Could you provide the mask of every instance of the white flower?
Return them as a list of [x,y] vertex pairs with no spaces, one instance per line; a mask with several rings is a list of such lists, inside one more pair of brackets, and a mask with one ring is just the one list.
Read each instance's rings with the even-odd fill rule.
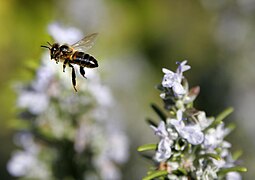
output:
[[161,140],[160,141],[157,148],[157,151],[154,158],[155,158],[155,160],[159,162],[164,161],[171,157],[171,147],[173,143],[173,141],[174,140],[170,139],[169,134],[166,128],[165,122],[163,121],[161,121],[157,127],[151,125],[151,127],[155,132],[155,134],[159,136]]
[[215,128],[217,129],[213,128],[209,129],[205,135],[205,140],[203,144],[205,148],[209,150],[209,151],[213,150],[218,146],[224,142],[223,140],[225,136],[229,133],[229,131],[228,129],[224,129],[224,123],[222,123]]
[[52,80],[53,79],[55,74],[58,72],[58,68],[56,66],[52,66],[51,62],[50,64],[49,61],[49,53],[47,52],[42,55],[42,60],[41,65],[37,70],[36,74],[36,78],[32,83],[31,85],[35,91],[39,92],[43,92],[47,91],[50,84],[51,84]]
[[188,60],[184,60],[184,61],[180,63],[178,61],[177,64],[179,64],[178,68],[177,69],[177,73],[180,74],[181,74],[186,71],[190,69],[191,67],[188,65],[186,65],[187,61]]
[[230,172],[226,174],[226,180],[241,180],[242,178],[240,174],[241,173],[235,172]]
[[90,92],[96,100],[98,104],[104,107],[110,107],[114,105],[114,99],[111,91],[108,86],[104,85],[101,81],[99,74],[94,70],[86,69],[86,72],[89,72],[90,78],[94,80],[88,81],[87,87]]
[[129,148],[129,142],[127,136],[122,132],[120,131],[112,133],[109,137],[108,140],[108,141],[110,145],[107,151],[108,151],[110,158],[115,162],[121,164],[121,163],[125,163],[128,159],[129,152],[128,154]]
[[10,174],[17,177],[19,176],[23,176],[27,174],[30,169],[31,165],[34,165],[36,161],[35,157],[31,156],[31,154],[25,152],[19,151],[14,154],[9,162],[8,161],[7,168]]
[[210,165],[208,165],[205,170],[204,170],[202,175],[202,179],[205,180],[217,179],[218,176],[217,175],[218,168]]
[[17,104],[19,107],[23,108],[27,108],[31,113],[35,114],[39,114],[43,112],[47,109],[49,103],[49,99],[46,94],[30,91],[24,91],[23,93],[22,91],[18,99]]
[[163,68],[162,70],[165,74],[162,81],[162,85],[163,87],[172,88],[174,92],[178,95],[182,95],[186,93],[185,89],[183,87],[181,84],[181,82],[182,76],[167,69]]
[[182,95],[186,93],[186,91],[182,85],[181,82],[183,77],[182,73],[187,70],[190,69],[190,66],[186,65],[187,61],[182,61],[184,62],[180,63],[177,69],[176,73],[173,72],[165,68],[162,69],[163,73],[165,73],[165,74],[162,81],[162,85],[163,87],[172,88],[175,94],[178,95]]
[[58,23],[53,23],[48,26],[48,31],[49,33],[54,39],[56,41],[59,43],[65,43],[72,44],[79,40],[83,37],[83,33],[78,29],[73,27],[67,27],[69,28],[63,27]]
[[14,177],[26,176],[31,178],[32,179],[36,178],[37,179],[49,179],[49,174],[48,170],[45,165],[41,161],[37,159],[37,154],[35,154],[25,151],[18,151],[14,153],[11,158],[7,165],[7,169],[11,175],[16,176]]
[[177,112],[177,119],[170,119],[169,122],[174,126],[176,130],[182,138],[186,139],[188,142],[194,145],[200,144],[202,143],[204,139],[204,135],[199,125],[185,125],[182,119],[182,112],[183,111],[179,110]]
[[185,126],[184,122],[182,120],[182,111],[180,110],[178,110],[176,114],[176,119],[170,118],[172,119],[168,119],[168,122],[174,126],[177,131],[177,132],[181,131],[181,128],[182,130]]
[[121,179],[121,174],[118,169],[116,165],[111,161],[108,159],[104,157],[106,156],[103,156],[99,157],[99,158],[95,160],[95,164],[96,166],[99,170],[99,172],[102,178],[102,180],[110,180],[110,179],[114,180]]
[[193,126],[189,125],[191,126],[186,126],[179,132],[182,137],[186,139],[187,139],[188,142],[194,145],[197,145],[202,143],[204,139],[204,135],[199,126],[200,125],[191,125]]
[[214,120],[214,119],[213,117],[209,118],[206,117],[206,113],[203,111],[199,111],[197,114],[197,119],[202,130],[203,130],[209,126]]
[[167,138],[160,139],[162,140],[159,142],[157,151],[154,158],[155,158],[155,160],[159,162],[164,161],[170,158],[172,153],[171,148],[171,144],[172,146],[173,140],[172,142],[169,138],[165,137]]
[[164,121],[161,121],[158,126],[157,128],[151,125],[150,127],[154,130],[155,134],[162,138],[168,137],[168,133],[166,129],[166,127]]

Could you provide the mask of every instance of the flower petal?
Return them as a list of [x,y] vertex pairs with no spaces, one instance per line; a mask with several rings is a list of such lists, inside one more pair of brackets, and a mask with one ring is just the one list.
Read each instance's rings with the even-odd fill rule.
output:
[[186,93],[186,91],[180,83],[174,83],[173,87],[173,91],[178,95],[182,95]]
[[165,68],[162,68],[162,72],[166,74],[174,74],[174,72],[172,72],[172,71]]
[[168,131],[167,133],[166,127],[164,121],[161,121],[158,126],[159,127],[151,126],[153,125],[149,126],[154,130],[155,134],[162,138],[164,138],[168,136]]
[[197,125],[193,126],[187,126],[184,128],[183,129],[180,134],[183,138],[187,139],[187,140],[190,144],[197,145],[202,143],[204,139],[204,135],[202,131],[201,133],[199,126],[195,126]]
[[184,62],[179,63],[179,65],[177,69],[177,73],[180,74],[181,74],[186,71],[190,69],[192,67],[188,65],[186,65],[187,61],[187,60],[182,61]]
[[174,75],[175,74],[165,74],[162,81],[162,86],[165,87],[171,88],[175,82]]
[[159,162],[164,161],[171,157],[172,152],[171,150],[171,146],[173,142],[168,138],[165,138],[161,140],[158,145],[158,149],[155,155],[155,160],[157,160]]
[[178,110],[177,113],[177,120],[180,121],[182,120],[182,114],[183,114],[182,110]]

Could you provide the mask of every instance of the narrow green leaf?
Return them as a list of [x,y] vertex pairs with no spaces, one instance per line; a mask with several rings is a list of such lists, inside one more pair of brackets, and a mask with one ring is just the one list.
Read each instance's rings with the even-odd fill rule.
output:
[[224,168],[220,169],[219,174],[222,175],[223,175],[230,172],[247,172],[247,168],[239,166],[235,166],[237,167]]
[[188,174],[186,170],[183,168],[178,168],[178,169],[182,174],[187,175]]
[[231,114],[234,110],[232,107],[230,107],[226,109],[217,116],[212,124],[207,128],[205,129],[208,129],[216,126],[222,122],[227,116]]
[[172,173],[176,175],[187,175],[188,174],[186,170],[183,168],[178,168],[177,170],[173,170]]
[[165,176],[169,173],[165,170],[161,171],[163,170],[159,171],[155,171],[151,173],[142,179],[143,180],[149,180],[159,177]]
[[153,122],[155,121],[150,118],[147,118],[146,121],[148,124],[153,126],[156,127],[158,126],[157,123]]
[[227,116],[231,114],[234,110],[232,107],[230,107],[226,109],[222,112],[216,117],[215,122],[220,122],[218,124],[226,118]]
[[198,159],[203,158],[209,157],[213,158],[217,160],[221,160],[221,157],[219,155],[211,153],[207,153],[209,154],[200,155],[198,158]]
[[149,154],[142,153],[144,154],[141,153],[140,155],[144,158],[152,162],[153,163],[154,162],[153,159],[153,155]]
[[234,152],[232,156],[233,160],[235,160],[239,159],[239,157],[244,153],[240,150],[235,152]]
[[228,128],[231,133],[236,127],[237,126],[233,123],[231,123],[226,126],[227,128],[227,130]]
[[162,111],[163,110],[159,110],[161,109],[155,104],[151,104],[152,109],[155,111],[160,118],[161,120],[166,121],[167,117]]
[[28,129],[30,127],[30,123],[29,125],[28,121],[23,121],[25,120],[21,121],[20,119],[12,119],[8,121],[8,123],[7,127],[9,128],[18,130],[23,129]]
[[138,152],[141,152],[151,150],[156,150],[157,146],[157,144],[144,144],[146,145],[139,146],[137,149]]

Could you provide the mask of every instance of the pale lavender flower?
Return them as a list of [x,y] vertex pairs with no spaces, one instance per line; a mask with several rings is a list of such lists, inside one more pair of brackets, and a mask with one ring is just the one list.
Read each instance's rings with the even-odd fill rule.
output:
[[24,150],[15,151],[12,155],[12,156],[7,165],[7,169],[9,173],[13,176],[17,177],[22,176],[33,177],[37,177],[41,179],[48,179],[49,173],[47,169],[45,164],[41,161],[37,157],[40,151],[40,147],[35,143],[32,134],[28,133],[18,133],[14,138],[14,143],[19,146],[21,146]]
[[168,133],[166,129],[165,122],[163,121],[161,121],[158,126],[159,127],[151,126],[153,125],[149,126],[154,130],[155,134],[162,138],[168,137]]
[[212,159],[214,165],[216,165],[216,167],[221,168],[227,168],[234,167],[235,165],[235,159],[234,161],[232,155],[228,150],[231,146],[230,142],[229,144],[228,142],[229,146],[222,147],[226,149],[223,149],[224,153],[222,154],[221,152],[220,156],[221,154],[221,158],[220,160]]
[[21,86],[16,88],[19,94],[17,102],[17,106],[21,108],[26,108],[30,113],[35,114],[39,114],[43,113],[47,109],[49,105],[49,101],[50,97],[48,95],[49,88],[52,83],[53,78],[56,73],[57,73],[57,69],[49,63],[49,59],[48,55],[44,54],[42,58],[42,62],[41,66],[37,70],[35,79],[34,79],[29,87],[25,88]]
[[172,71],[165,68],[162,69],[163,73],[165,73],[165,74],[162,81],[162,85],[163,87],[172,88],[174,92],[177,95],[183,95],[187,92],[186,91],[182,85],[181,82],[183,78],[183,72],[188,70],[191,67],[188,65],[186,65],[187,61],[182,61],[184,62],[179,63],[179,65],[177,69],[176,73],[172,72]]
[[109,156],[113,161],[120,164],[124,163],[128,160],[129,154],[129,142],[127,137],[124,133],[120,131],[117,131],[111,134],[110,135],[108,139],[109,139],[109,142],[107,142],[111,145],[108,148]]
[[18,99],[17,104],[19,107],[28,109],[31,113],[35,114],[39,114],[43,112],[47,109],[49,102],[49,100],[46,94],[32,91],[23,91],[20,95]]
[[187,61],[188,60],[183,60],[185,61],[179,62],[176,63],[180,65],[178,67],[176,73],[181,74],[186,71],[190,69],[191,67],[188,65],[186,65]]
[[204,139],[204,135],[199,125],[188,125],[190,126],[186,126],[179,132],[182,137],[186,139],[187,139],[187,140],[190,144],[197,145],[202,143]]
[[29,177],[33,179],[35,178],[38,179],[49,179],[50,174],[47,168],[47,165],[43,163],[43,162],[39,160],[36,153],[34,153],[27,151],[16,151],[12,156],[7,165],[7,169],[10,174],[16,177],[25,176]]
[[183,111],[179,110],[177,112],[177,119],[168,119],[169,123],[173,125],[178,133],[179,133],[179,135],[185,139],[190,143],[194,145],[200,144],[202,143],[204,139],[204,135],[202,131],[201,130],[200,126],[196,124],[194,125],[185,125],[185,124],[182,119],[182,112]]
[[159,143],[158,146],[156,153],[154,158],[155,158],[156,161],[160,162],[165,161],[171,157],[172,153],[171,148],[172,143],[173,145],[173,141],[166,137],[167,138],[162,138]]
[[173,143],[173,141],[174,140],[170,139],[169,134],[166,128],[165,122],[163,121],[161,121],[157,127],[151,125],[150,127],[154,130],[155,134],[160,137],[160,141],[158,145],[156,153],[154,157],[155,160],[159,162],[164,161],[171,157],[171,152],[172,154],[171,147]]
[[14,137],[14,141],[15,145],[22,147],[24,150],[33,154],[37,154],[38,153],[40,149],[38,145],[35,143],[33,135],[31,133],[21,132],[19,133],[17,133]]
[[106,160],[103,156],[102,158],[98,159],[96,163],[97,168],[101,169],[100,170],[100,172],[99,172],[101,176],[102,180],[116,180],[121,179],[121,174],[117,167],[111,160],[107,159]]
[[235,172],[230,172],[226,174],[226,180],[242,180],[242,178],[240,174],[241,173]]
[[196,113],[196,116],[201,129],[202,130],[203,130],[209,126],[214,120],[216,118],[210,117],[212,118],[207,118],[206,115],[207,114],[203,111],[198,111],[200,112]]
[[28,173],[32,164],[32,166],[36,164],[36,157],[32,156],[30,153],[22,151],[18,151],[13,154],[11,159],[10,160],[7,165],[7,169],[11,175],[16,176],[16,177],[23,176]]
[[89,72],[90,78],[94,80],[89,81],[87,87],[88,89],[95,98],[100,106],[107,107],[111,106],[111,107],[115,104],[113,96],[108,86],[104,85],[101,81],[101,80],[97,71],[93,69],[93,71],[89,69],[86,69],[86,72]]
[[229,130],[224,128],[224,123],[219,124],[216,128],[217,129],[213,128],[209,129],[205,135],[205,139],[203,143],[204,147],[209,151],[213,151],[215,148],[219,146],[219,144],[223,143],[223,140],[225,136],[229,133]]
[[51,36],[59,43],[65,43],[72,44],[79,40],[83,38],[83,34],[79,29],[72,27],[64,27],[62,26],[58,23],[53,23],[48,26],[48,31]]
[[162,85],[163,87],[172,88],[174,92],[178,95],[182,95],[186,93],[186,92],[181,83],[182,77],[181,75],[180,77],[180,74],[175,73],[165,68],[162,69],[162,70],[165,74],[162,81]]
[[203,171],[201,180],[207,180],[216,179],[218,178],[217,174],[218,168],[210,165],[207,165],[206,169],[204,170]]
[[91,139],[91,135],[94,131],[94,129],[93,124],[84,120],[80,122],[79,126],[76,131],[76,134],[74,142],[74,148],[76,152],[81,153],[82,153],[89,143],[90,143]]
[[32,83],[32,87],[35,91],[43,93],[43,92],[47,91],[48,87],[57,71],[57,67],[51,65],[53,64],[49,63],[49,53],[47,52],[42,55],[42,65],[37,69],[36,74],[36,78]]

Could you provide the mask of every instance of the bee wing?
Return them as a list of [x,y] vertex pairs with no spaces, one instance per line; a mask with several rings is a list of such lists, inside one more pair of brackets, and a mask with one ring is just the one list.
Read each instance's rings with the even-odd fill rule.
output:
[[87,36],[86,36],[82,39],[72,45],[72,46],[75,50],[82,51],[86,51],[91,48],[94,44],[95,41],[98,34],[99,33],[94,33],[92,34],[91,34]]

